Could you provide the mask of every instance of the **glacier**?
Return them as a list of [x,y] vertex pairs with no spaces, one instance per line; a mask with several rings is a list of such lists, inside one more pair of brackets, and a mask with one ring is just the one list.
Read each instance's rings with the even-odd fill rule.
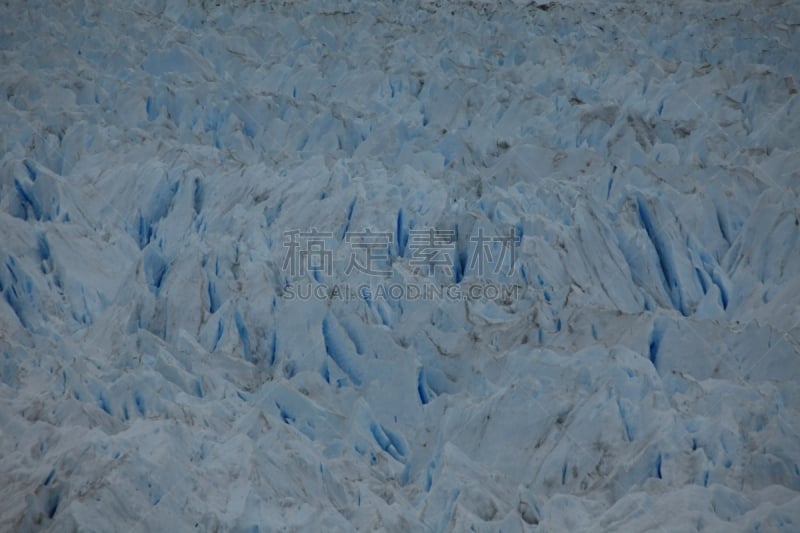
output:
[[[797,531],[800,527],[800,195],[800,6],[791,1],[655,2],[420,0],[405,3],[352,0],[274,2],[153,0],[96,2],[31,0],[0,5],[0,80],[5,96],[0,112],[0,525],[3,531]],[[332,267],[287,272],[286,233],[320,231]],[[429,282],[465,291],[490,285],[515,289],[510,298],[416,298],[379,294],[381,286],[418,287]],[[380,274],[346,270],[349,235],[367,230],[391,234],[381,252]],[[432,274],[415,267],[414,237],[432,227],[448,235],[448,268]],[[477,235],[509,235],[518,239],[500,270],[474,264]],[[356,291],[335,298],[332,287]]]

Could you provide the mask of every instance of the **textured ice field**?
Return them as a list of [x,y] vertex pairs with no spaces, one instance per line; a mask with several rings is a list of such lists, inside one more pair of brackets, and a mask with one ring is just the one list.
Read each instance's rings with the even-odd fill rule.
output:
[[[788,1],[502,2],[192,2],[10,1],[0,7],[0,530],[5,531],[686,531],[800,531],[800,4]],[[336,298],[329,288],[362,286],[514,287],[511,298]],[[334,267],[292,276],[285,231],[324,231]],[[380,255],[384,277],[346,270],[350,233],[367,229],[391,234]],[[414,232],[430,228],[447,233],[450,264],[430,276],[415,268]],[[520,241],[500,272],[473,263],[479,235],[507,235],[512,230]],[[294,299],[299,287],[322,287],[331,297]]]

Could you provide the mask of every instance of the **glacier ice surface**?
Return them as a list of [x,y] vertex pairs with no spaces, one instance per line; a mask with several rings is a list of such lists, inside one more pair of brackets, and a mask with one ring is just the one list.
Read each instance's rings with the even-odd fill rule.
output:
[[[798,5],[793,2],[596,3],[586,0],[524,1],[308,2],[35,2],[0,5],[0,82],[6,98],[0,112],[0,529],[22,531],[269,531],[276,530],[499,531],[797,531],[800,527],[800,158]],[[383,282],[409,287],[432,281],[465,289],[495,282],[519,290],[509,299],[394,298],[377,292]],[[286,272],[286,231],[322,231],[335,266],[294,277]],[[348,235],[367,229],[388,233],[378,276],[342,269]],[[431,277],[415,268],[414,238],[429,227],[450,234],[447,271]],[[511,229],[520,241],[502,269],[482,269],[474,262],[476,235],[507,235]],[[292,298],[300,287],[358,287],[357,298]]]

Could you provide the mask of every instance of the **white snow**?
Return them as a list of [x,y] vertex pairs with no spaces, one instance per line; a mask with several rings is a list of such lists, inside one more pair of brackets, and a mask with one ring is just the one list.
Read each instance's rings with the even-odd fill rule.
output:
[[[349,531],[798,531],[800,520],[800,103],[794,82],[800,75],[800,6],[793,1],[725,2],[456,1],[202,2],[148,0],[136,2],[10,2],[0,6],[0,147],[0,529],[20,531]],[[325,231],[333,268],[293,278],[286,267],[286,231]],[[392,233],[384,248],[386,277],[346,271],[351,233],[367,230]],[[380,296],[380,289],[427,285],[456,288],[517,287],[513,298],[463,300]],[[449,268],[428,276],[415,265],[412,231],[436,228],[449,234]],[[509,235],[521,237],[513,259],[481,272],[472,261],[478,235]],[[308,288],[352,288],[357,298],[298,298]]]

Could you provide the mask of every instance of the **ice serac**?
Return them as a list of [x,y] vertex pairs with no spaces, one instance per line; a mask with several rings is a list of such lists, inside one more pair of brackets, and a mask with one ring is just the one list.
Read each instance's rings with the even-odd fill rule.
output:
[[[797,531],[800,519],[800,312],[800,179],[797,2],[777,0],[768,7],[745,2],[607,5],[582,0],[478,2],[464,0],[391,2],[114,2],[8,2],[0,6],[0,123],[0,530],[173,531],[645,531]],[[517,291],[494,298],[400,297],[380,290],[426,285],[467,290],[493,285]],[[379,239],[371,261],[352,245],[368,230]],[[310,256],[309,234],[331,255]],[[423,245],[438,230],[439,248]]]

